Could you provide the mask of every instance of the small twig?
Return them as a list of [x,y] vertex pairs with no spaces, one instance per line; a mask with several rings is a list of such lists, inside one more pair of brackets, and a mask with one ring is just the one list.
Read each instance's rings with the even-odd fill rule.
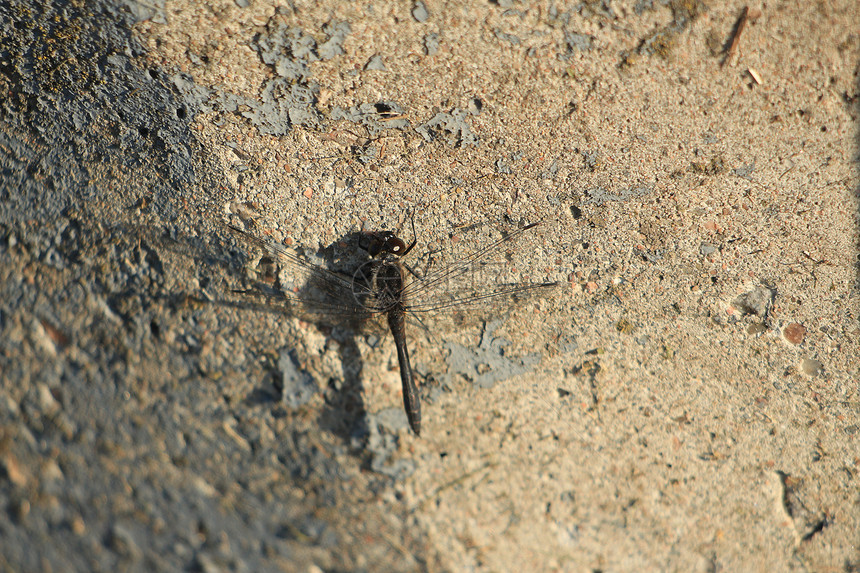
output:
[[751,67],[750,67],[746,70],[749,74],[758,85],[762,85],[763,81],[761,77],[755,69]]
[[813,258],[811,254],[807,251],[802,251],[802,254],[808,259],[813,262],[817,264],[823,264],[829,266],[837,266],[827,259],[817,259]]
[[[420,509],[422,508],[428,503],[442,492],[457,486],[463,483],[473,476],[487,469],[491,469],[499,465],[499,462],[492,462],[488,461],[479,467],[471,471],[465,473],[436,488],[433,492],[416,505]],[[484,474],[486,475],[478,481],[483,481],[488,474]]]
[[761,11],[757,9],[750,9],[749,6],[744,6],[737,24],[735,33],[728,50],[725,58],[721,64],[721,66],[731,63],[735,56],[736,55],[741,35],[748,21],[757,19],[761,15]]

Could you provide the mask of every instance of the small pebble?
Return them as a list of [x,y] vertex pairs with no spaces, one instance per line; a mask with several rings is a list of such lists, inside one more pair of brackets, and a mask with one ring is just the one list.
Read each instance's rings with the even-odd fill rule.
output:
[[806,358],[801,361],[801,369],[805,374],[813,376],[820,374],[823,370],[823,363],[817,360],[813,359]]
[[429,15],[428,11],[424,2],[418,0],[414,5],[412,10],[412,14],[416,21],[421,22],[426,21]]
[[364,67],[365,70],[387,71],[386,67],[381,56],[379,55],[373,55],[368,61]]
[[806,328],[800,324],[796,323],[788,324],[783,331],[784,337],[791,343],[795,345],[799,345],[803,342],[806,332]]
[[5,470],[6,478],[12,483],[17,486],[22,487],[26,486],[29,480],[28,475],[22,468],[16,457],[10,453],[7,453],[0,461],[0,467]]

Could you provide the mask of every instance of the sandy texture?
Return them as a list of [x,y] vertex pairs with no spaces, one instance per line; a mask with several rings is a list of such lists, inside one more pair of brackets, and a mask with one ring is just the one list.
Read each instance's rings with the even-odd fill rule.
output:
[[[0,570],[407,571],[853,571],[860,567],[860,294],[858,290],[858,94],[860,90],[860,9],[854,1],[752,5],[733,55],[727,57],[743,4],[681,2],[584,2],[573,6],[513,2],[155,2],[105,2],[2,5],[0,153],[0,475]],[[525,281],[558,281],[556,289],[487,311],[427,319],[432,334],[413,327],[409,340],[423,405],[422,437],[411,434],[403,415],[396,355],[389,336],[285,314],[274,300],[241,293],[267,272],[259,251],[225,230],[224,221],[323,258],[344,249],[359,230],[396,228],[409,238],[411,212],[418,230],[418,267],[499,238],[527,222],[542,221],[496,261]],[[285,280],[274,267],[269,287]]]

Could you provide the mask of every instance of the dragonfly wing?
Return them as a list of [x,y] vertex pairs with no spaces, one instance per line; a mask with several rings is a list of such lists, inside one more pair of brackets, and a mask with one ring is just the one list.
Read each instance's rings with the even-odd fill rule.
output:
[[370,314],[366,305],[361,302],[360,297],[366,295],[367,289],[356,285],[354,280],[325,268],[292,252],[283,245],[276,242],[259,238],[229,224],[229,229],[244,240],[258,247],[286,270],[296,287],[288,292],[280,291],[292,307],[303,313],[323,315],[327,314],[343,316],[365,317]]
[[472,252],[439,270],[431,273],[421,279],[416,279],[406,287],[405,292],[408,308],[412,312],[427,312],[455,307],[474,307],[490,303],[503,304],[508,299],[545,292],[558,283],[528,283],[516,284],[499,282],[501,267],[489,261],[503,249],[511,245],[539,223],[534,223],[520,228],[508,235]]

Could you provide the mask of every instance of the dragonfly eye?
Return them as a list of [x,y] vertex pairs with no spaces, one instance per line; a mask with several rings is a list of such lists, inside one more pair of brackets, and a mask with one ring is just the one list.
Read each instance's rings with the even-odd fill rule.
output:
[[383,251],[384,250],[393,254],[398,254],[404,251],[406,247],[405,243],[397,236],[392,235],[386,239]]

